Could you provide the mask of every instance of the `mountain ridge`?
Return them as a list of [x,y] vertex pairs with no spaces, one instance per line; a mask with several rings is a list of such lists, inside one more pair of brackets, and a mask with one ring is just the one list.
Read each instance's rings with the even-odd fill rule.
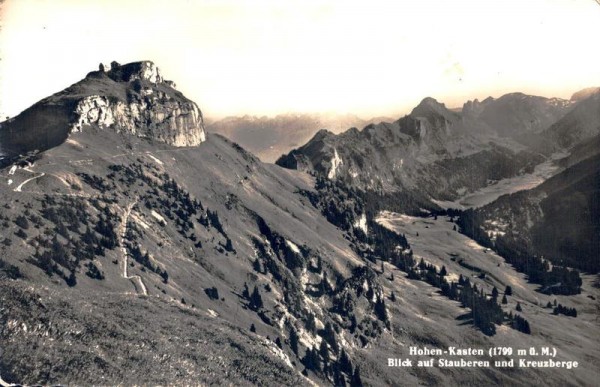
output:
[[[474,190],[484,186],[490,180],[511,177],[529,170],[566,144],[557,144],[556,135],[549,135],[562,120],[580,115],[580,110],[589,112],[580,119],[583,123],[581,139],[600,131],[600,115],[592,109],[584,109],[596,96],[577,102],[527,95],[520,93],[510,93],[496,99],[490,97],[481,102],[477,100],[466,102],[460,113],[449,109],[431,97],[426,98],[409,114],[393,122],[367,126],[361,131],[350,130],[342,133],[315,136],[306,144],[279,158],[277,163],[285,167],[309,171],[325,176],[330,175],[336,159],[336,177],[362,189],[392,192],[410,187],[414,191],[417,186],[425,190],[430,197],[437,199],[442,196],[449,198],[456,197],[461,189]],[[472,163],[469,182],[466,175],[451,176],[441,171],[446,163],[450,170],[457,171]],[[496,173],[480,161],[484,156],[488,160],[494,160]],[[425,181],[420,176],[438,176],[437,181]],[[563,131],[568,132],[574,125],[567,123]],[[477,164],[482,166],[477,172]]]
[[337,133],[349,127],[363,127],[371,122],[378,122],[392,119],[385,117],[377,117],[365,120],[353,114],[303,113],[286,113],[271,117],[267,116],[254,116],[248,115],[240,116],[230,116],[211,123],[207,125],[207,131],[222,134],[246,148],[266,162],[273,162],[281,155],[306,142],[318,131],[322,129],[332,130]]
[[145,137],[177,146],[191,146],[200,144],[205,138],[203,116],[197,105],[175,89],[173,82],[164,80],[157,66],[149,60],[121,65],[115,61],[109,66],[101,64],[98,71],[89,72],[84,79],[57,93],[38,102],[20,114],[0,124],[0,152],[6,157],[11,157],[37,150],[45,150],[64,142],[70,133],[84,130],[90,127],[113,130]]

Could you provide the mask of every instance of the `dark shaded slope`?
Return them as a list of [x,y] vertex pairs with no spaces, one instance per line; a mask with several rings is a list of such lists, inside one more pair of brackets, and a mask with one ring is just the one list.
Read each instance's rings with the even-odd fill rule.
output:
[[76,104],[76,101],[63,101],[60,103],[39,103],[26,110],[18,116],[10,120],[0,124],[0,156],[5,157],[4,163],[8,162],[9,159],[20,154],[24,154],[35,150],[42,151],[59,145],[65,141],[70,131],[69,124],[72,120],[71,116]]
[[551,99],[543,97],[526,95],[522,93],[511,93],[503,96],[497,99],[489,99],[483,102],[480,114],[478,114],[478,118],[494,129],[500,136],[507,137],[518,137],[527,134],[534,133],[538,133],[546,129],[564,115],[568,110],[570,106],[570,102],[565,100],[555,99]]
[[547,182],[541,189],[547,196],[539,205],[544,215],[542,221],[534,225],[531,229],[532,244],[534,249],[554,262],[592,272],[600,272],[600,155],[596,155],[575,165]]
[[600,93],[596,93],[577,103],[573,109],[544,132],[544,135],[551,139],[557,146],[564,148],[568,148],[580,142],[591,138],[600,134]]
[[594,155],[566,169],[534,189],[500,197],[494,202],[479,209],[466,212],[462,220],[463,231],[488,244],[501,246],[506,254],[523,254],[533,256],[544,257],[555,264],[568,266],[595,273],[600,271],[600,210],[599,206],[600,188],[600,154]]

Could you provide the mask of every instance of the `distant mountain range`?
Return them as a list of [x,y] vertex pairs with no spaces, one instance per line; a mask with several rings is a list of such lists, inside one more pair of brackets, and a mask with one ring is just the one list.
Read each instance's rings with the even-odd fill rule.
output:
[[273,117],[264,116],[260,117],[253,116],[229,117],[207,124],[207,131],[223,135],[242,146],[260,158],[263,162],[273,162],[283,154],[303,144],[311,138],[318,130],[326,128],[335,133],[341,132],[351,127],[362,128],[370,123],[376,123],[393,120],[387,117],[377,117],[367,120],[351,114],[284,114]]
[[489,98],[481,102],[468,101],[460,112],[450,110],[432,98],[426,98],[408,115],[394,122],[367,126],[363,131],[352,129],[337,135],[327,131],[320,131],[309,142],[277,160],[281,166],[332,176],[358,188],[375,191],[390,192],[407,190],[420,191],[435,199],[453,199],[465,192],[470,192],[486,185],[490,181],[514,176],[531,169],[552,152],[590,138],[599,133],[598,93],[578,102],[511,93],[496,99]]
[[[0,214],[0,383],[98,385],[377,385],[454,385],[525,384],[539,379],[550,385],[593,384],[598,381],[597,289],[592,280],[563,264],[593,273],[598,224],[598,97],[594,94],[570,102],[516,94],[466,104],[461,111],[450,110],[430,97],[425,99],[408,115],[393,122],[365,122],[355,117],[281,116],[274,118],[232,118],[211,124],[206,135],[203,115],[197,105],[175,89],[151,61],[103,65],[72,86],[41,101],[10,120],[0,123],[0,193],[4,199]],[[564,368],[390,367],[388,358],[407,358],[410,348],[558,348],[557,360],[579,361],[579,368],[568,373]],[[558,173],[532,190],[504,196],[482,208],[463,211],[441,208],[439,200],[451,200],[509,177],[524,175],[558,151],[567,156],[560,160]],[[258,148],[266,160],[295,143],[299,146],[273,164],[262,162],[243,147]],[[341,131],[342,125],[355,127],[337,134],[318,127]],[[535,271],[518,265],[536,263]],[[210,130],[232,135],[231,140]]]

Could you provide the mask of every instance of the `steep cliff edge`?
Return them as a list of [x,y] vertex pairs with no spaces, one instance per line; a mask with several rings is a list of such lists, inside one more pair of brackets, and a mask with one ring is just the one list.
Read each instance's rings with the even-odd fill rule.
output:
[[35,104],[17,116],[0,124],[0,156],[9,157],[36,150],[42,151],[58,145],[65,141],[70,133],[84,131],[89,128],[108,129],[123,133],[154,140],[175,146],[195,146],[206,140],[202,113],[196,104],[174,88],[175,84],[171,81],[164,80],[157,66],[149,60],[121,65],[115,61],[108,65],[101,64],[98,71],[91,72],[80,82]]

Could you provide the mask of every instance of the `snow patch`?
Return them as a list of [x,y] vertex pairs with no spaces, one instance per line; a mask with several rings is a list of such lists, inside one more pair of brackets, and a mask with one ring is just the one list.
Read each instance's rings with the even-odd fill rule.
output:
[[162,216],[158,213],[156,211],[152,210],[151,214],[155,219],[164,224],[166,224],[167,223],[163,216]]
[[10,168],[9,173],[9,175],[14,175],[14,174],[16,171],[18,167],[15,165],[14,165]]
[[215,318],[219,316],[218,313],[211,309],[207,309],[207,314],[211,317]]
[[147,229],[146,230],[150,228],[150,225],[149,225],[141,219],[141,218],[134,214],[131,214],[131,216],[135,222],[145,229]]
[[449,283],[453,282],[457,282],[458,284],[459,278],[459,274],[453,273],[449,273],[446,275],[446,279]]
[[357,219],[353,226],[356,228],[360,229],[366,234],[368,233],[367,220],[366,215],[364,214],[362,214],[358,220]]
[[343,161],[340,157],[338,153],[336,148],[334,148],[334,156],[331,160],[331,167],[328,173],[328,178],[333,180],[336,176],[339,166],[343,165]]
[[316,335],[313,336],[311,333],[303,329],[299,329],[298,332],[299,342],[308,348],[315,347],[319,348],[318,347],[323,339],[320,336]]
[[290,359],[286,353],[281,349],[273,342],[265,338],[263,342],[268,349],[274,354],[282,360],[283,360],[288,367],[294,369],[294,367]]
[[294,253],[299,254],[300,254],[300,250],[297,245],[292,242],[288,240],[286,240],[286,243],[288,246]]
[[151,154],[149,153],[147,153],[147,156],[154,160],[154,161],[160,165],[161,165],[165,164],[160,160]]
[[423,218],[416,217],[403,214],[399,214],[386,211],[380,212],[375,220],[377,223],[391,230],[393,230],[394,227],[391,222],[398,221],[402,222],[404,224],[411,224],[417,222],[423,221]]
[[74,140],[75,139],[68,138],[65,142],[79,148],[83,148],[83,147],[78,141]]
[[8,183],[7,181],[8,185],[10,185],[14,182],[13,181],[12,179],[8,179]]
[[301,275],[300,280],[301,285],[304,292],[306,290],[306,286],[309,282],[309,278],[308,275],[307,270],[308,269],[304,268]]

